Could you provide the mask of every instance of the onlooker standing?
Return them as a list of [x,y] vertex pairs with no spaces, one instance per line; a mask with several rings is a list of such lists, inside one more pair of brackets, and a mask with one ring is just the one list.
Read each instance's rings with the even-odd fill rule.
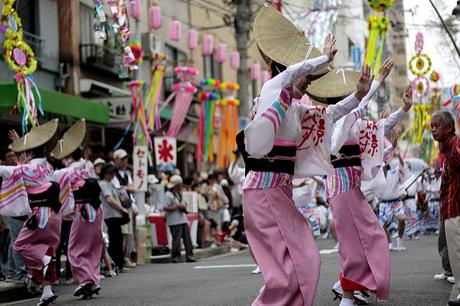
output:
[[104,159],[100,158],[98,158],[94,161],[93,166],[94,164],[94,171],[96,175],[99,179],[100,176],[100,173],[103,165],[106,163]]
[[123,207],[128,210],[130,218],[130,222],[122,227],[124,242],[124,256],[125,266],[129,268],[135,267],[137,265],[131,261],[132,254],[136,252],[134,236],[135,226],[134,200],[132,195],[135,191],[133,180],[128,169],[128,162],[129,154],[123,149],[119,149],[115,151],[113,156],[117,170],[113,179],[112,182],[116,189],[118,190],[120,199]]
[[447,246],[451,268],[455,279],[455,283],[452,289],[448,304],[452,306],[456,305],[460,306],[460,145],[459,138],[455,133],[455,122],[451,114],[446,111],[440,111],[433,114],[431,124],[433,138],[439,142],[441,152],[445,157],[441,184],[440,199],[440,220],[444,223]]
[[181,249],[181,238],[184,242],[186,253],[186,262],[196,262],[193,258],[193,248],[186,215],[186,207],[183,203],[181,194],[183,181],[181,177],[177,175],[175,175],[170,178],[169,190],[165,193],[165,204],[164,209],[166,213],[166,219],[172,235],[172,249],[171,254],[173,263],[177,263],[181,262],[180,247]]
[[101,196],[100,198],[102,203],[104,215],[104,220],[107,226],[109,241],[108,250],[109,254],[120,271],[122,271],[124,266],[123,243],[122,225],[127,223],[128,219],[128,212],[121,204],[119,200],[117,191],[111,182],[115,176],[116,167],[111,164],[106,164],[102,167],[101,174],[101,179],[99,182],[101,189]]

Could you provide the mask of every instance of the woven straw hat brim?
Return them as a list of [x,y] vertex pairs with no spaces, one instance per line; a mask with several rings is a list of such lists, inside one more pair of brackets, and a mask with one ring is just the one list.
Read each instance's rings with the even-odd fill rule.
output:
[[[321,52],[313,46],[308,58],[306,56],[311,44],[306,38],[304,33],[296,27],[293,23],[274,8],[270,4],[266,3],[258,12],[253,24],[253,29],[254,35],[257,45],[264,54],[264,55],[272,60],[285,66],[289,66],[306,60],[321,56]],[[322,71],[323,74],[328,71]]]
[[86,123],[85,119],[80,119],[64,133],[62,138],[58,142],[49,155],[59,160],[62,159],[71,154],[82,144],[85,139],[86,135]]
[[346,97],[352,93],[356,90],[356,85],[360,77],[360,73],[355,71],[338,69],[334,69],[321,78],[312,82],[307,88],[307,94],[314,100],[322,103],[333,104],[339,101],[342,97]]
[[54,119],[34,128],[30,132],[26,134],[22,137],[14,141],[9,147],[12,151],[17,153],[37,148],[44,145],[48,142],[54,137],[58,130],[59,119]]

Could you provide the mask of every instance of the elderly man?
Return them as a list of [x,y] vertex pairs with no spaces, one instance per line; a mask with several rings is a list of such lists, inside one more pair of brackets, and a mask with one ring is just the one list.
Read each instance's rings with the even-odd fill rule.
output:
[[460,145],[459,138],[455,133],[455,124],[452,115],[446,111],[440,111],[433,114],[431,124],[433,138],[439,142],[441,152],[445,158],[441,185],[440,198],[440,220],[444,223],[448,253],[451,267],[455,280],[449,300],[448,305],[455,306],[460,306]]

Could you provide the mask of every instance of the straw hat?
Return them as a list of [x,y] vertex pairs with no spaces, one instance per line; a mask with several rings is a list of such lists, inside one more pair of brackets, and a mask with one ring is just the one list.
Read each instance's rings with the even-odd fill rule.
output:
[[64,133],[62,137],[58,142],[49,155],[60,160],[73,153],[82,144],[85,139],[86,135],[86,123],[85,119],[80,119]]
[[[292,65],[303,61],[321,56],[321,52],[310,43],[305,36],[304,32],[299,29],[287,18],[269,4],[265,3],[263,7],[258,11],[253,24],[253,29],[254,35],[257,45],[265,56],[264,59],[267,63],[267,57],[272,60],[285,66]],[[322,74],[327,73],[327,69],[316,74]]]
[[329,104],[334,104],[352,93],[356,90],[356,85],[360,77],[360,73],[355,71],[350,70],[334,69],[323,77],[312,82],[307,88],[307,93],[309,97],[318,102]]
[[22,137],[14,141],[9,147],[13,152],[21,152],[33,149],[41,146],[45,144],[51,140],[55,135],[58,130],[59,119],[54,119],[34,128],[30,132],[26,134]]

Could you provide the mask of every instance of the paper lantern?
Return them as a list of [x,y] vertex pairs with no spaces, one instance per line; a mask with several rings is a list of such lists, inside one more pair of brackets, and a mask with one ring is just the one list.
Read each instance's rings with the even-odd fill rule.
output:
[[127,6],[128,15],[133,18],[137,20],[139,20],[140,16],[140,0],[129,0]]
[[261,76],[261,69],[259,64],[257,63],[255,63],[251,65],[250,72],[250,76],[252,80],[260,80]]
[[161,7],[156,5],[153,6],[149,8],[149,26],[150,32],[152,29],[159,30],[157,29],[161,28]]
[[271,79],[270,73],[266,70],[263,70],[262,73],[262,83],[264,83]]
[[198,33],[196,29],[189,29],[188,34],[188,47],[190,50],[194,50],[197,48],[198,42]]
[[169,37],[171,41],[176,41],[176,42],[180,40],[181,32],[181,22],[177,20],[173,20],[170,24],[170,33]]
[[226,61],[227,53],[227,45],[224,43],[220,43],[217,50],[217,62],[221,64],[225,62]]
[[236,52],[232,52],[230,56],[230,67],[235,70],[238,70],[240,65],[240,57],[239,52],[235,51]]
[[202,43],[202,54],[205,56],[209,56],[213,54],[214,48],[214,37],[211,35],[207,34],[203,36]]

